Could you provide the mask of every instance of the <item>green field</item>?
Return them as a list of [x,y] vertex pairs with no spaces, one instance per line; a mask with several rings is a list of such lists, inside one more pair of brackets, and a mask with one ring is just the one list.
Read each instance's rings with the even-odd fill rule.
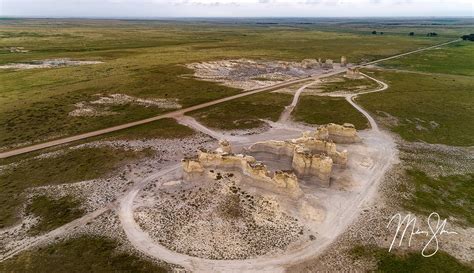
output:
[[[376,115],[383,124],[406,140],[458,146],[474,146],[474,87],[472,59],[474,50],[474,42],[462,42],[435,50],[431,50],[383,63],[387,67],[400,69],[404,71],[370,71],[375,77],[389,83],[389,89],[383,92],[363,95],[357,99],[364,107]],[[461,157],[454,157],[450,151],[436,151],[419,149],[411,152],[401,158],[404,165],[408,166],[403,179],[407,181],[408,188],[403,187],[400,191],[405,192],[402,204],[403,208],[423,215],[435,211],[444,217],[452,216],[457,224],[471,226],[474,222],[471,212],[474,208],[472,197],[473,171],[445,171],[454,168],[450,165],[472,169],[472,159]],[[439,175],[437,169],[444,171]],[[427,159],[418,163],[423,158]],[[436,160],[430,159],[435,156]]]
[[[179,75],[192,72],[185,68],[173,65],[169,66],[150,66],[146,69],[138,71],[134,70],[118,72],[113,75],[101,77],[99,71],[110,69],[101,65],[87,67],[13,72],[0,72],[0,94],[2,103],[0,107],[0,123],[4,126],[0,127],[0,146],[6,146],[14,144],[24,144],[107,127],[160,114],[165,111],[154,107],[146,107],[130,104],[112,106],[109,110],[118,114],[106,116],[92,117],[79,117],[69,116],[68,113],[75,109],[74,104],[79,102],[97,100],[98,96],[93,94],[104,93],[112,94],[121,93],[143,98],[178,98],[183,107],[234,94],[238,91],[207,82],[184,78],[179,78]],[[41,78],[49,80],[42,84]]]
[[363,259],[375,259],[377,268],[375,272],[417,272],[421,273],[428,272],[472,272],[472,267],[461,263],[447,253],[440,251],[433,256],[428,258],[423,257],[419,252],[396,252],[396,251],[389,253],[386,249],[371,245],[372,246],[366,246],[358,245],[351,249],[350,253],[354,260],[355,261]]
[[53,230],[54,229],[70,222],[84,215],[84,210],[80,208],[81,202],[72,196],[66,196],[59,198],[52,198],[45,196],[38,196],[33,199],[31,203],[27,206],[26,210],[28,214],[32,214],[37,217],[40,217],[39,223],[37,224],[29,230],[29,235],[36,235]]
[[430,50],[422,53],[403,57],[404,58],[395,59],[382,63],[383,66],[388,68],[403,69],[425,72],[451,74],[469,76],[474,76],[474,50],[474,43],[469,41],[464,41],[462,42],[456,43],[442,48]]
[[207,126],[224,130],[241,129],[250,129],[262,126],[264,123],[261,119],[277,121],[286,106],[291,103],[293,96],[289,94],[275,92],[271,93],[266,92],[241,98],[236,100],[223,103],[207,108],[190,113],[194,117],[200,122]]
[[354,93],[376,89],[379,85],[372,80],[366,78],[356,79],[351,79],[338,75],[331,77],[325,78],[323,83],[311,87],[307,89],[309,90],[314,89],[318,90],[319,88],[323,93],[338,92],[336,91],[346,92],[350,92]]
[[[45,151],[40,151],[0,160],[0,165],[17,164],[16,166],[10,167],[0,173],[0,184],[3,190],[0,194],[0,202],[3,206],[0,210],[0,226],[9,226],[17,220],[16,214],[19,207],[24,201],[22,193],[27,188],[39,186],[66,183],[70,183],[103,177],[113,173],[129,162],[153,155],[152,151],[146,150],[139,152],[128,151],[103,147],[99,148],[89,148],[69,149],[70,146],[51,147]],[[139,140],[167,138],[168,139],[188,137],[193,135],[194,131],[187,127],[179,124],[172,119],[161,120],[119,131],[92,138],[82,142],[105,140]],[[51,220],[52,224],[47,224],[49,220],[32,232],[41,232],[52,227],[56,227],[67,219],[76,218],[78,214],[73,207],[78,207],[78,201],[67,198],[63,200],[36,200],[28,210],[35,214],[39,214]],[[58,157],[39,159],[33,158],[45,152],[60,152]],[[55,218],[55,211],[60,212],[65,210],[71,210],[73,214],[65,214],[64,217]],[[49,208],[45,210],[38,209],[43,205]]]
[[[408,21],[403,25],[390,21],[362,19],[340,22],[334,19],[295,22],[289,19],[273,25],[272,19],[214,22],[115,20],[0,20],[0,64],[57,58],[104,61],[102,64],[65,68],[22,70],[0,70],[0,151],[116,125],[157,115],[171,110],[128,104],[110,106],[107,110],[116,114],[92,117],[76,117],[69,115],[77,103],[93,101],[106,94],[124,94],[145,99],[175,99],[184,107],[236,94],[243,91],[196,79],[184,63],[239,58],[299,61],[306,58],[331,58],[337,61],[342,54],[354,63],[368,61],[448,41],[472,30],[472,21],[461,19]],[[381,64],[383,68],[392,68],[404,71],[370,69],[365,72],[388,83],[388,91],[358,96],[357,102],[374,115],[382,126],[401,136],[405,140],[461,146],[473,146],[474,86],[472,62],[474,43],[462,42],[444,48],[412,55]],[[58,227],[83,215],[80,200],[72,196],[58,198],[39,196],[25,203],[25,190],[33,187],[70,183],[116,175],[124,166],[155,154],[151,149],[138,152],[107,148],[75,148],[65,145],[1,160],[0,165],[14,163],[0,172],[0,229],[18,223],[18,213],[24,204],[25,212],[40,217],[40,222],[29,231],[30,235],[38,235]],[[84,236],[22,253],[0,264],[0,272],[165,272],[170,267],[155,264],[133,255],[119,252],[120,243],[101,237]],[[472,225],[472,173],[434,176],[422,168],[408,168],[405,177],[411,187],[405,190],[404,209],[423,214],[435,210],[442,214],[457,217],[460,224]],[[190,114],[206,126],[224,130],[257,128],[264,124],[261,119],[276,121],[286,105],[290,104],[293,96],[284,93],[264,92],[196,111]],[[354,249],[352,254],[357,259],[375,258],[379,272],[433,272],[437,271],[468,272],[473,271],[444,252],[438,253],[435,259],[423,260],[418,253],[392,253],[369,246]],[[293,119],[307,124],[352,123],[359,129],[369,128],[366,118],[343,99],[303,94],[293,114]],[[100,140],[135,140],[161,138],[181,138],[193,136],[196,132],[170,118],[84,140],[77,144]],[[355,91],[355,86],[376,87],[371,80],[345,80],[320,86],[324,92]],[[47,151],[59,151],[60,155],[41,159],[33,157]],[[10,53],[6,47],[25,47],[29,53]],[[439,37],[426,37],[425,32],[438,31]],[[384,35],[371,35],[371,30],[383,31]],[[414,37],[407,36],[410,31],[416,32]],[[401,158],[404,165],[409,161]]]
[[458,146],[474,146],[474,121],[472,117],[474,113],[474,68],[472,60],[474,56],[474,43],[467,41],[463,41],[442,48],[426,51],[401,58],[387,61],[382,63],[383,67],[394,68],[402,71],[375,71],[373,75],[389,83],[389,89],[382,93],[363,95],[359,99],[363,106],[378,115],[383,119],[395,117],[397,121],[386,125],[405,139],[411,141],[424,141],[430,143],[437,143]]
[[151,155],[151,151],[146,150],[137,152],[102,147],[100,148],[82,148],[66,150],[57,156],[50,157],[42,159],[38,159],[31,157],[17,162],[0,173],[0,186],[2,190],[0,193],[0,227],[5,227],[14,224],[18,219],[17,212],[24,199],[23,193],[26,188],[33,187],[69,183],[98,178],[105,177],[132,161]]
[[4,49],[0,55],[0,64],[57,58],[70,58],[84,60],[101,60],[104,64],[52,69],[39,69],[18,71],[0,70],[0,147],[20,146],[115,125],[156,115],[166,110],[152,107],[145,107],[129,104],[111,107],[115,115],[96,117],[74,117],[67,114],[73,110],[76,103],[97,99],[96,94],[126,94],[140,98],[159,98],[176,99],[183,107],[234,94],[240,91],[213,83],[200,81],[189,76],[193,72],[181,65],[192,62],[232,58],[245,58],[283,60],[298,60],[317,57],[338,59],[343,54],[352,62],[367,61],[442,42],[454,37],[453,33],[461,34],[463,30],[455,29],[449,34],[435,38],[421,36],[411,37],[395,32],[382,36],[375,36],[349,24],[338,30],[330,28],[330,23],[307,25],[290,22],[269,27],[265,25],[245,22],[241,24],[155,21],[83,20],[4,20],[0,22],[0,48],[21,46],[31,51],[27,53],[11,53]]
[[42,272],[75,272],[79,273],[86,272],[114,272],[118,273],[135,272],[139,273],[144,272],[151,272],[162,273],[171,271],[168,265],[159,265],[132,254],[126,254],[117,250],[119,243],[107,238],[101,237],[84,236],[57,243],[38,249],[30,250],[23,252],[16,256],[0,263],[0,272],[20,272],[24,273],[29,272],[33,273]]
[[194,135],[195,131],[186,126],[180,124],[176,122],[176,120],[170,118],[166,118],[160,120],[145,124],[114,132],[110,133],[97,137],[96,137],[91,140],[106,140],[110,139],[117,140],[135,140],[158,139],[172,139],[189,137]]
[[442,218],[454,217],[456,223],[460,224],[474,226],[474,216],[471,214],[474,209],[474,201],[472,197],[474,194],[474,174],[455,175],[445,176],[434,178],[419,170],[407,170],[409,184],[414,187],[413,195],[402,203],[405,209],[425,215],[428,215],[434,211],[440,214]]
[[293,113],[292,114],[295,121],[318,125],[330,123],[335,123],[339,124],[348,123],[352,123],[359,130],[368,128],[368,123],[367,119],[343,98],[306,95],[302,95]]
[[410,141],[419,141],[458,146],[474,146],[474,119],[474,78],[465,76],[441,74],[434,75],[404,72],[382,71],[369,71],[374,77],[387,83],[389,87],[386,91],[364,95],[357,98],[358,102],[372,113],[379,116],[383,122],[384,118],[390,117],[394,122],[384,124],[404,139]]

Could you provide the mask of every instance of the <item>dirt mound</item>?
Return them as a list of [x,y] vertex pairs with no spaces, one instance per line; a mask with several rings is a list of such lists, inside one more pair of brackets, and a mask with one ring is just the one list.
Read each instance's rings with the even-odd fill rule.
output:
[[100,61],[83,61],[71,60],[67,58],[62,58],[60,59],[56,59],[36,60],[25,63],[12,63],[0,66],[0,69],[14,69],[21,70],[25,69],[48,68],[55,68],[73,66],[88,65],[104,63]]
[[139,105],[145,107],[154,107],[164,109],[178,109],[182,107],[177,101],[177,99],[144,99],[130,96],[123,94],[109,94],[111,95],[100,96],[100,98],[96,100],[88,102],[80,102],[75,104],[76,109],[70,112],[69,115],[77,117],[80,116],[105,116],[117,114],[116,112],[110,111],[109,106],[131,104]]
[[220,82],[227,86],[248,90],[273,85],[279,82],[323,73],[324,69],[321,64],[316,60],[304,60],[301,62],[267,61],[240,59],[236,60],[226,60],[188,64],[187,67],[195,70],[195,76],[205,80]]

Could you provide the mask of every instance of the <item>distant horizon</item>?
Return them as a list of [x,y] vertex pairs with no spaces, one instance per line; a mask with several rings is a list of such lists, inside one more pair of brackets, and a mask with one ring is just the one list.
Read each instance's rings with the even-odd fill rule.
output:
[[239,0],[106,0],[0,0],[0,17],[43,18],[99,18],[110,19],[133,18],[259,18],[372,18],[403,17],[407,18],[416,17],[467,17],[472,18],[474,13],[472,0],[336,0]]
[[115,16],[44,16],[26,16],[4,15],[0,15],[0,19],[102,19],[107,20],[132,19],[156,20],[179,19],[408,19],[406,18],[413,19],[474,19],[474,16],[465,16],[461,15],[457,16],[453,15],[453,16],[448,15],[444,16],[260,16],[258,17],[252,16],[244,17],[246,16],[225,17],[213,16],[215,17],[205,16],[198,16],[194,17],[190,16],[177,16],[159,17],[147,16],[137,17]]

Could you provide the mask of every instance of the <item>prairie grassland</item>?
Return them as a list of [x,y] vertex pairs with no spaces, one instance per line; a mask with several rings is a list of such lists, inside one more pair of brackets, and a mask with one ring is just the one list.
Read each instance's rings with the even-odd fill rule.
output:
[[186,63],[230,58],[247,58],[281,60],[298,60],[317,57],[337,59],[343,54],[352,62],[370,60],[442,42],[453,36],[442,36],[437,38],[411,37],[396,34],[380,36],[359,32],[329,30],[315,25],[310,27],[290,24],[270,27],[252,24],[196,23],[156,21],[80,20],[1,20],[0,25],[0,49],[11,47],[24,47],[28,53],[11,53],[7,50],[0,50],[0,64],[57,58],[67,58],[104,61],[102,64],[51,69],[15,70],[0,70],[0,147],[20,146],[115,125],[156,115],[168,110],[131,104],[110,106],[115,115],[96,117],[76,117],[68,115],[74,108],[74,104],[97,99],[96,94],[125,94],[140,98],[176,99],[184,107],[237,93],[241,91],[213,83],[201,81],[189,76],[194,72],[181,65]]
[[428,215],[434,211],[438,212],[444,218],[455,217],[454,222],[466,226],[474,226],[474,217],[471,212],[474,208],[474,201],[472,197],[474,193],[474,174],[470,173],[461,175],[454,175],[433,177],[432,173],[428,175],[424,172],[419,170],[414,169],[412,170],[407,170],[410,185],[414,187],[413,194],[404,203],[404,207],[410,211]]
[[[437,212],[451,223],[465,227],[472,227],[474,220],[472,214],[474,207],[472,196],[473,192],[472,154],[468,148],[474,144],[474,121],[472,117],[474,113],[474,81],[472,77],[472,63],[473,43],[463,42],[449,46],[382,63],[384,67],[399,69],[407,71],[388,71],[382,70],[368,71],[389,84],[389,89],[384,92],[364,95],[357,99],[360,103],[378,117],[383,124],[409,142],[400,142],[400,157],[404,170],[399,187],[401,208],[417,215],[428,215],[432,212]],[[472,263],[468,265],[463,264],[447,253],[441,252],[428,259],[423,257],[417,252],[401,252],[389,253],[384,249],[371,245],[353,247],[352,254],[355,260],[366,259],[375,259],[378,272],[425,272],[429,271],[448,272],[472,272]],[[425,142],[444,145],[429,145]],[[468,146],[466,147],[449,147],[451,146]]]
[[364,107],[379,117],[381,121],[393,131],[398,134],[404,139],[410,141],[419,141],[457,146],[474,146],[474,122],[472,118],[474,114],[474,81],[472,77],[456,75],[440,74],[435,75],[405,72],[383,71],[366,71],[372,75],[388,83],[389,87],[386,91],[377,93],[362,95],[357,99]]
[[32,214],[37,217],[41,217],[38,223],[27,232],[32,235],[36,235],[53,230],[56,228],[68,223],[84,215],[84,210],[80,208],[81,202],[74,197],[70,195],[59,198],[51,198],[47,196],[39,196],[34,198],[31,203],[27,206],[26,210],[28,214]]
[[368,128],[368,123],[367,119],[343,98],[339,97],[331,97],[308,95],[301,96],[297,106],[292,114],[295,121],[304,123],[322,125],[320,124],[335,123],[339,124],[348,123],[352,123],[359,130]]
[[425,258],[418,252],[401,252],[390,253],[385,249],[373,245],[369,247],[365,246],[356,246],[350,250],[350,255],[353,257],[354,261],[361,260],[371,260],[375,259],[377,268],[376,272],[445,272],[472,272],[472,268],[463,264],[447,253],[441,251],[435,255],[429,258]]
[[[22,194],[25,189],[38,186],[70,183],[104,177],[119,169],[126,164],[152,155],[152,151],[135,152],[103,147],[97,148],[68,149],[71,145],[64,145],[44,150],[0,160],[0,166],[5,166],[13,164],[0,172],[0,185],[3,190],[0,194],[0,202],[2,206],[0,210],[0,226],[8,226],[15,223],[19,206],[23,203],[24,199]],[[195,133],[191,128],[178,124],[174,119],[165,119],[92,138],[82,142],[106,140],[139,140],[168,138],[166,139],[189,137]],[[42,205],[49,207],[48,211],[36,210],[39,214],[43,213],[47,218],[49,212],[65,210],[69,209],[74,213],[65,215],[65,218],[78,216],[74,208],[78,204],[73,199],[57,200],[47,200],[40,200]],[[53,153],[58,152],[60,156],[42,159],[34,157],[47,152]],[[64,220],[51,218],[51,225],[44,224],[45,228],[52,226]],[[30,208],[31,212],[35,213],[35,208],[39,207],[34,204]],[[45,230],[40,226],[36,231],[40,232]]]
[[[474,42],[462,42],[435,50],[431,50],[387,62],[383,66],[394,67],[408,71],[387,71],[383,70],[369,71],[390,85],[385,92],[363,95],[358,100],[364,107],[376,115],[383,124],[406,140],[454,146],[467,146],[459,150],[467,149],[474,145],[474,80],[472,76],[472,60],[474,49]],[[452,157],[452,148],[446,147],[438,151],[434,148],[417,149],[409,148],[409,153],[401,147],[409,156],[402,157],[404,164],[412,167],[406,171],[406,177],[412,187],[412,196],[403,202],[406,209],[421,213],[438,211],[446,216],[455,216],[460,223],[472,225],[474,221],[470,212],[473,208],[472,195],[473,176],[472,171],[472,156]],[[448,165],[454,165],[458,169],[471,169],[467,171],[445,172],[452,167]],[[414,164],[422,158],[431,159],[423,161],[423,164]],[[430,147],[445,147],[441,146],[426,145]]]
[[171,271],[168,265],[160,265],[144,259],[132,254],[128,254],[116,249],[120,248],[120,243],[104,237],[84,236],[52,244],[39,249],[25,251],[14,257],[4,262],[0,263],[0,272],[29,272],[33,273],[40,272],[136,272],[140,273],[145,272],[153,272],[162,273]]
[[126,129],[114,132],[97,137],[96,137],[91,140],[105,140],[109,139],[118,140],[135,140],[158,139],[172,139],[189,137],[196,133],[189,127],[180,124],[176,122],[176,120],[169,118],[160,120]]
[[474,76],[474,43],[469,41],[462,41],[464,42],[457,43],[441,48],[427,51],[422,54],[417,54],[403,57],[399,59],[393,59],[386,62],[382,63],[383,66],[389,68],[404,69],[423,72],[451,74],[469,76]]
[[351,79],[343,77],[339,75],[325,79],[326,81],[319,85],[312,86],[312,89],[321,89],[325,93],[342,91],[340,92],[352,92],[356,93],[362,91],[366,91],[377,88],[378,84],[372,80],[366,78],[356,79]]
[[138,152],[102,147],[100,148],[82,148],[67,150],[57,156],[54,156],[45,158],[23,157],[23,160],[15,162],[0,173],[0,186],[2,190],[0,194],[0,228],[14,224],[18,219],[18,211],[19,207],[24,201],[23,191],[30,187],[36,187],[46,185],[51,185],[76,182],[86,180],[105,177],[132,161],[151,155],[151,151],[146,150]]
[[216,105],[211,107],[196,111],[190,114],[206,126],[223,130],[244,129],[250,129],[257,128],[263,125],[264,123],[263,119],[274,121],[277,121],[286,106],[290,104],[293,98],[290,94],[271,92],[272,93],[266,92],[253,95]]

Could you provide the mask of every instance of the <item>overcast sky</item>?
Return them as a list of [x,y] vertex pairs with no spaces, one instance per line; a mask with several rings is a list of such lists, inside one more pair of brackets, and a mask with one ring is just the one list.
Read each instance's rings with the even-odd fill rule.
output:
[[293,0],[179,0],[175,1],[167,0],[0,0],[0,15],[5,16],[71,17],[301,17],[350,17],[373,16],[474,16],[473,0]]

